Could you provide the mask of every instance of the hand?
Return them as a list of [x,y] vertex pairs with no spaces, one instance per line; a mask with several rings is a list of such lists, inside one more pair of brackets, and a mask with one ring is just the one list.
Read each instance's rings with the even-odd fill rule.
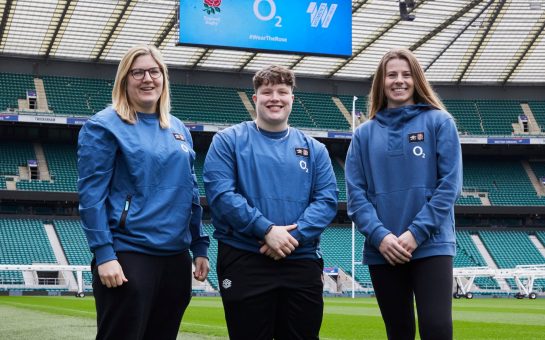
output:
[[128,282],[128,279],[125,277],[121,266],[117,260],[113,260],[100,264],[97,268],[98,274],[102,284],[109,288],[113,288],[121,286],[123,283]]
[[408,229],[407,231],[406,231],[398,237],[398,241],[401,246],[410,253],[414,252],[414,251],[418,246],[418,245],[414,236]]
[[283,258],[282,257],[272,250],[267,244],[263,244],[260,249],[260,252],[265,255],[275,260],[279,260]]
[[383,239],[378,249],[388,262],[390,265],[394,266],[397,264],[402,264],[410,261],[412,256],[410,252],[409,252],[400,245],[398,238],[392,234],[387,234]]
[[[296,224],[286,226],[272,226],[271,230],[265,235],[265,244],[260,248],[260,252],[275,259],[285,258],[299,245],[297,240],[288,232],[297,228]],[[268,248],[264,246],[268,246]]]
[[196,257],[194,261],[195,266],[195,270],[193,273],[194,278],[199,281],[204,282],[209,272],[209,262],[208,258],[204,257]]

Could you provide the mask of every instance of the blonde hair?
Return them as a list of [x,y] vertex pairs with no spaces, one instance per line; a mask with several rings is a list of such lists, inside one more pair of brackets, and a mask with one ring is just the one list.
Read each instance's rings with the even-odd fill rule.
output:
[[158,106],[159,120],[161,128],[166,128],[170,127],[169,116],[171,106],[170,99],[169,81],[167,68],[160,51],[155,46],[138,45],[129,49],[122,58],[119,64],[112,92],[112,106],[122,120],[127,123],[131,124],[135,124],[137,120],[136,110],[130,105],[127,93],[127,79],[132,65],[136,58],[146,55],[150,55],[157,63],[163,75],[163,87]]
[[409,49],[392,49],[383,56],[377,67],[372,84],[368,102],[368,109],[369,119],[373,119],[378,111],[384,109],[387,105],[387,99],[384,92],[385,89],[384,80],[386,72],[386,66],[389,61],[393,59],[399,59],[406,60],[409,66],[414,83],[415,90],[413,96],[414,102],[428,104],[437,109],[446,111],[445,107],[427,80],[423,70],[415,55]]

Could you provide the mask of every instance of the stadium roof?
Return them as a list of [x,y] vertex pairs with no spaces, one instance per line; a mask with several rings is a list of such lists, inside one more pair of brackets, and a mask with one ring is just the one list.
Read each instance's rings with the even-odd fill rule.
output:
[[62,60],[76,60],[92,62],[117,62],[128,48],[138,43],[154,44],[161,49],[169,66],[184,69],[252,73],[263,66],[275,63],[290,67],[300,75],[328,79],[369,80],[381,56],[389,49],[395,47],[406,47],[414,51],[423,65],[430,80],[436,83],[459,84],[545,84],[545,0],[417,0],[410,13],[417,18],[413,21],[401,21],[398,0],[352,0],[353,32],[353,53],[349,59],[285,54],[276,54],[208,48],[177,46],[177,9],[179,0],[136,0],[128,1],[92,0],[0,0],[0,8],[3,13],[0,24],[0,55]]

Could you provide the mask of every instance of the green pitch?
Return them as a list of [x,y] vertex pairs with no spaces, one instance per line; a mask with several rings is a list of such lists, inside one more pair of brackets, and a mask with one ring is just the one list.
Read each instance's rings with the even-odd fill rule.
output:
[[[35,297],[31,296],[17,297],[1,296],[0,301],[0,339],[94,339],[95,321],[94,301],[92,297],[78,299],[71,297]],[[454,318],[454,334],[456,339],[543,339],[545,332],[545,299],[530,300],[502,299],[476,299],[470,300],[454,300],[453,314]],[[375,299],[371,298],[326,298],[324,319],[321,331],[321,339],[385,339],[385,331]],[[184,317],[179,339],[227,339],[227,333],[220,298],[194,297]]]

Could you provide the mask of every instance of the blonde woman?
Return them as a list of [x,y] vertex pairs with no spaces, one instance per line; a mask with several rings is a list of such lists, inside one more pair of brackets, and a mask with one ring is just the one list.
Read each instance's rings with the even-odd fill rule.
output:
[[384,55],[377,68],[369,97],[369,121],[356,129],[346,160],[346,177],[348,192],[348,214],[365,237],[364,263],[368,264],[374,288],[389,339],[415,339],[414,299],[416,304],[421,339],[452,339],[452,319],[451,310],[453,263],[456,247],[454,225],[454,205],[462,187],[462,168],[461,149],[455,123],[430,86],[417,59],[408,49],[391,50]]
[[170,114],[169,80],[166,66],[157,48],[143,45],[129,49],[119,64],[112,95],[113,105],[91,117],[81,129],[78,144],[78,188],[80,199],[80,212],[83,228],[94,256],[92,263],[93,288],[96,304],[98,330],[96,339],[175,339],[185,310],[190,301],[192,261],[189,249],[193,254],[196,269],[193,275],[197,280],[204,281],[209,269],[207,254],[209,239],[204,233],[201,223],[202,210],[193,165],[195,158],[190,133],[183,123]]

